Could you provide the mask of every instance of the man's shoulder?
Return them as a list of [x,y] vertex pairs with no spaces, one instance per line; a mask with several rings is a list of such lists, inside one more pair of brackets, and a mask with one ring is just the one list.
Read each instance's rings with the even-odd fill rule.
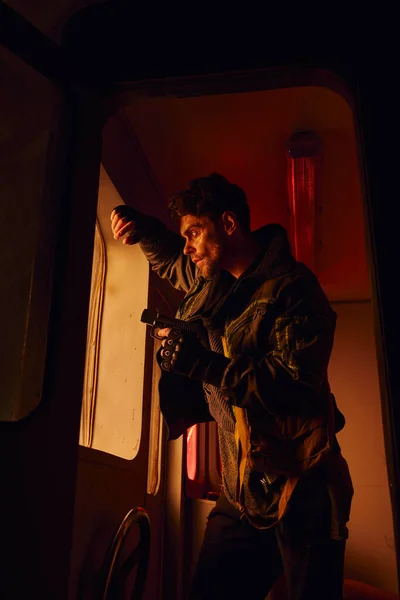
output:
[[329,309],[330,303],[315,273],[302,263],[294,261],[290,270],[272,280],[266,280],[261,287],[259,291],[259,295],[268,295],[278,303],[282,305],[284,310],[290,305],[301,304],[308,304],[313,308],[313,312],[321,310],[324,314]]
[[284,288],[295,285],[307,287],[320,285],[316,276],[307,266],[302,263],[293,260],[287,267],[280,272],[278,271],[270,277],[261,278],[260,288],[271,288],[277,294]]
[[304,264],[295,260],[290,269],[279,278],[282,287],[289,286],[297,286],[305,289],[318,288],[322,290],[322,287],[316,274]]

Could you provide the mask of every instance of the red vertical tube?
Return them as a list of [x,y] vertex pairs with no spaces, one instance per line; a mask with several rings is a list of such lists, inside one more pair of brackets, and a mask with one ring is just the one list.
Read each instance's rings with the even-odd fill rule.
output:
[[194,425],[187,430],[187,446],[186,459],[187,475],[190,480],[196,480],[197,473],[198,457],[198,425]]
[[286,145],[287,173],[288,194],[290,217],[289,235],[294,256],[299,261],[307,265],[313,271],[315,267],[316,219],[316,213],[318,186],[318,181],[321,159],[321,143],[318,137],[312,133],[297,133],[292,136]]

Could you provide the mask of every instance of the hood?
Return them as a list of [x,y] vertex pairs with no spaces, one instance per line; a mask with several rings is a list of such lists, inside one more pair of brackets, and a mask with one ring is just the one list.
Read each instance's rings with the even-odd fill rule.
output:
[[295,266],[296,262],[291,252],[286,230],[280,224],[268,224],[251,233],[263,250],[244,273],[236,281],[230,274],[222,272],[212,282],[209,297],[202,315],[203,324],[211,330],[219,330],[222,326],[227,314],[234,314],[233,306],[244,307],[261,282],[286,274]]
[[243,274],[239,279],[250,276],[265,279],[270,279],[288,272],[295,264],[295,260],[291,253],[290,245],[287,233],[284,227],[278,224],[268,224],[251,233],[262,249],[262,253],[258,256],[256,260]]

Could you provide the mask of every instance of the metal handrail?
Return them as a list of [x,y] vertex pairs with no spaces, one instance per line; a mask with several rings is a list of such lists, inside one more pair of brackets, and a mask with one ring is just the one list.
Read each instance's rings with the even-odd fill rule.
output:
[[[137,507],[129,511],[121,522],[115,534],[105,557],[101,571],[102,575],[101,580],[101,595],[98,596],[103,600],[121,600],[123,593],[123,589],[127,579],[133,568],[137,563],[138,566],[134,588],[131,596],[131,600],[142,600],[148,569],[150,549],[150,522],[148,514],[143,508]],[[133,523],[137,523],[140,531],[140,543],[117,570],[116,566],[121,549]]]

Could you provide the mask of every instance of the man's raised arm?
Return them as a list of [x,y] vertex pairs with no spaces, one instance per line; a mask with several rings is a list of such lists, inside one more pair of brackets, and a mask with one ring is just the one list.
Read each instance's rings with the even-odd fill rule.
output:
[[177,234],[169,229],[158,219],[146,215],[126,205],[121,205],[114,208],[111,214],[111,227],[115,240],[122,239],[123,244],[132,245],[138,243],[153,269],[161,278],[168,279],[172,286],[185,292],[189,290],[196,276],[196,268],[194,263],[182,252],[184,244],[183,239]]

